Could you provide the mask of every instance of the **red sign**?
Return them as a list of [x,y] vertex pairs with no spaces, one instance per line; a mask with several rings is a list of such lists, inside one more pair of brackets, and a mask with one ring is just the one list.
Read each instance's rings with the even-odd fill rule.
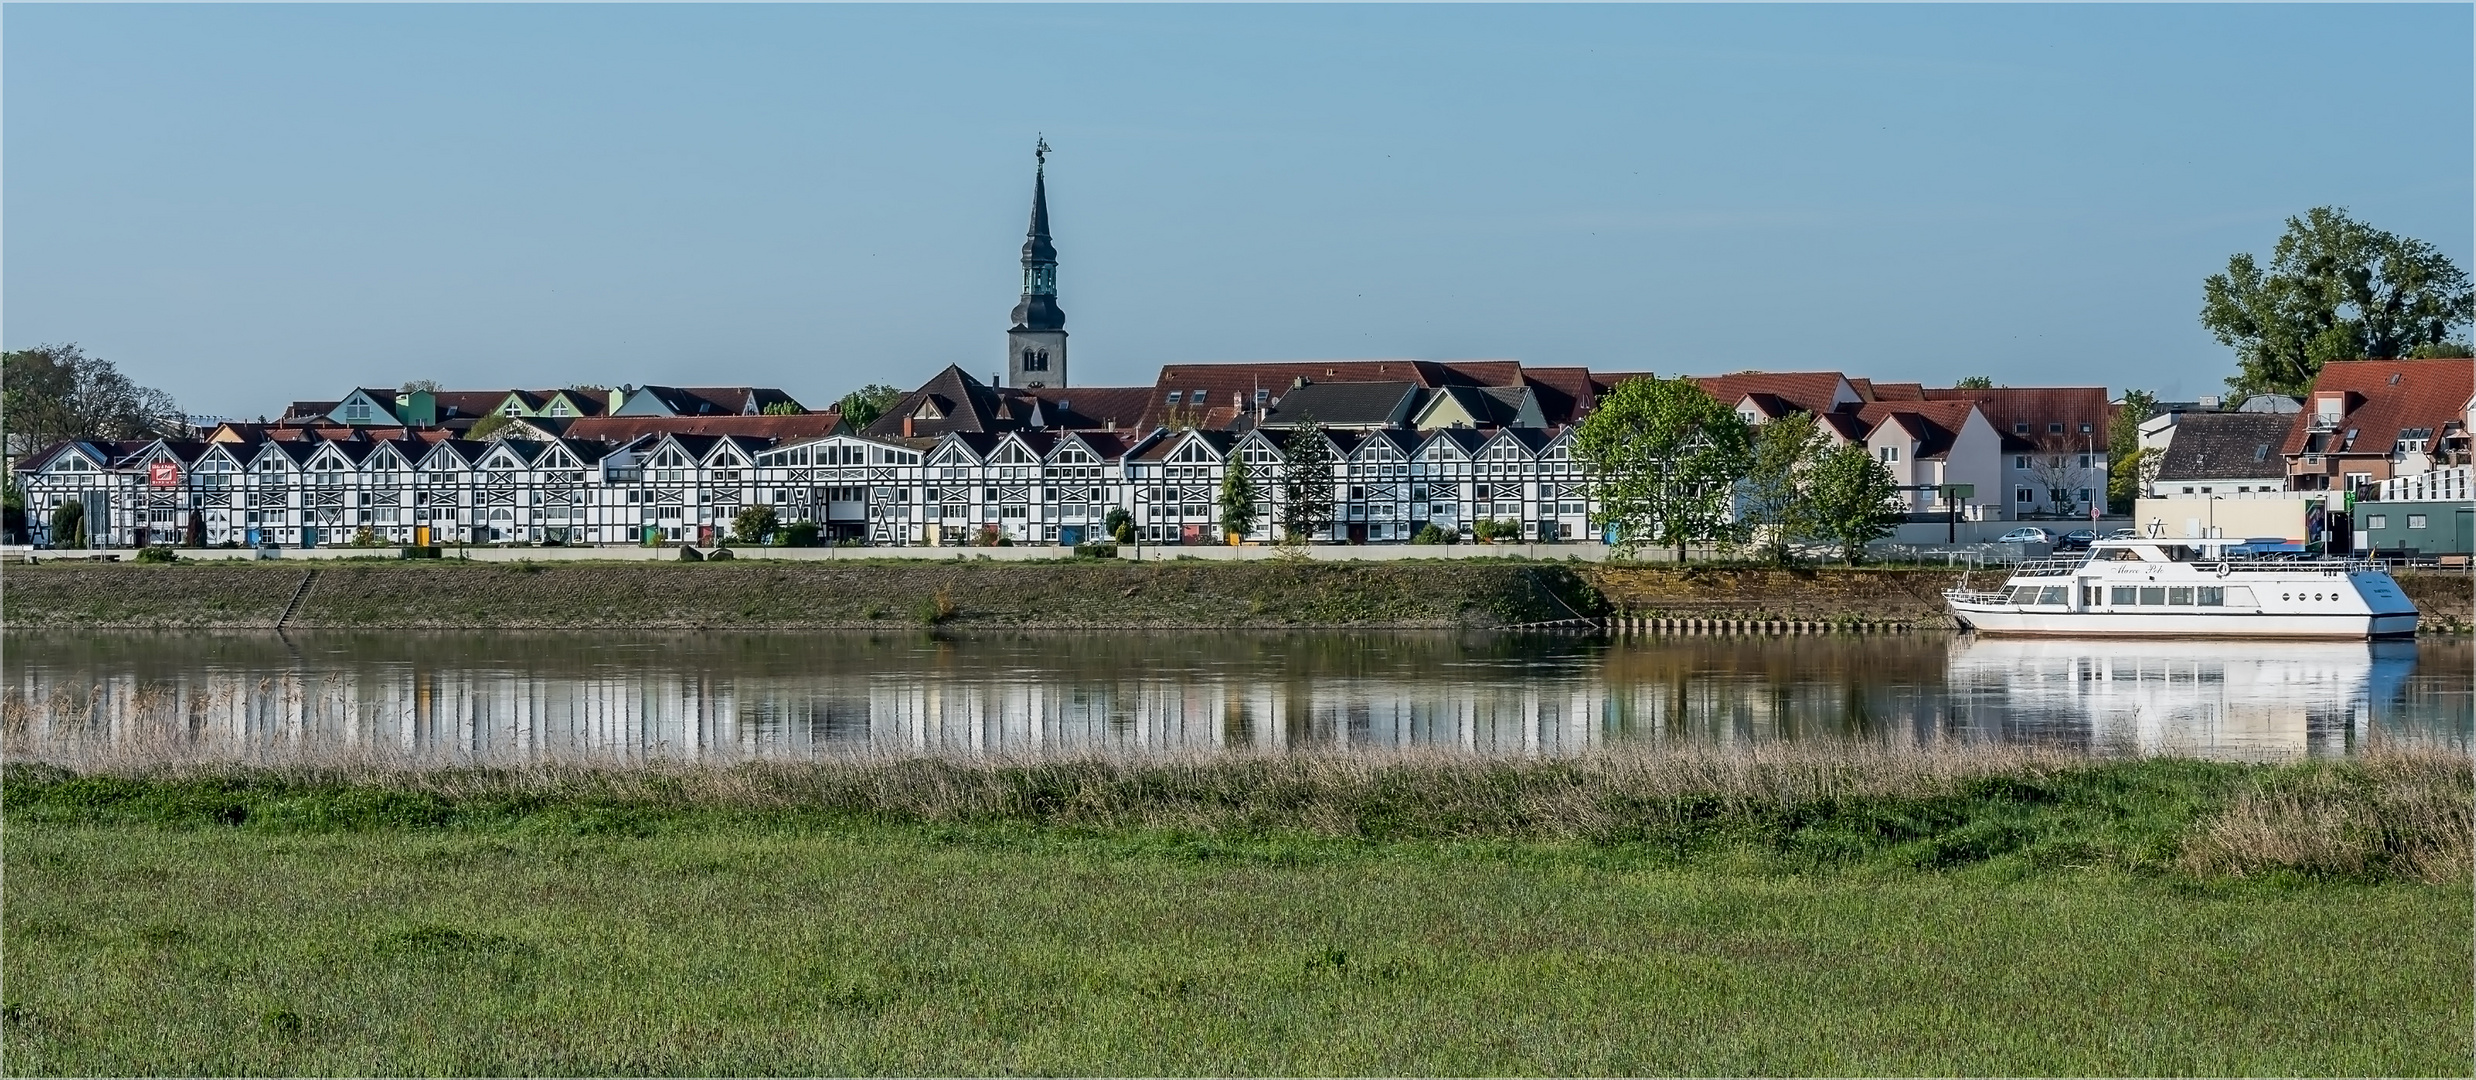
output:
[[149,465],[148,480],[151,487],[175,487],[180,485],[180,474],[176,465],[168,462],[159,462]]

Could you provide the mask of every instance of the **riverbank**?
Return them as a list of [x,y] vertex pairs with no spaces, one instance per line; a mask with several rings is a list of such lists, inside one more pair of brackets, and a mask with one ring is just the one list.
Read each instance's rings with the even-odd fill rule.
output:
[[[1049,562],[477,563],[374,560],[313,565],[226,562],[191,564],[57,563],[9,568],[1,615],[12,629],[74,628],[469,628],[763,629],[934,626],[1001,628],[1497,628],[1607,617],[1950,628],[1940,593],[1961,578],[1956,572],[1913,568],[1773,568],[1464,560],[1371,562],[1062,560]],[[2400,572],[2398,579],[2434,631],[2465,633],[2471,617],[2470,577],[2460,573]]]
[[2079,759],[2020,751],[1790,752],[1553,762],[1343,761],[1308,758],[1016,766],[915,761],[701,770],[396,773],[367,768],[74,773],[12,764],[6,773],[2,1053],[26,1074],[1583,1074],[2424,1074],[2462,1070],[2471,1051],[2465,759],[2404,754],[2279,766]]

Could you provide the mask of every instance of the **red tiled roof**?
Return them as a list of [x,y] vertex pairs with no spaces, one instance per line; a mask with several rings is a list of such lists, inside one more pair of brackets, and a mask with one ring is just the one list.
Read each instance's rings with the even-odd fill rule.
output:
[[1860,408],[1857,415],[1869,436],[1884,423],[1897,424],[1920,442],[1913,456],[1923,459],[1936,458],[1946,454],[1976,407],[1971,401],[1903,402],[1872,402]]
[[[2115,409],[2103,387],[1938,388],[1921,391],[1927,401],[1972,401],[2004,438],[2006,450],[2057,450],[2105,443]],[[2027,424],[2026,433],[2016,430],[2019,424]],[[2060,433],[2051,429],[2054,424],[2062,424]],[[2089,425],[2090,431],[2081,431],[2082,424]]]
[[2315,381],[2305,408],[2286,438],[2282,454],[2290,457],[2305,452],[2319,395],[2330,392],[2351,393],[2350,407],[2335,428],[2342,444],[2347,430],[2359,432],[2354,442],[2322,449],[2323,453],[2385,456],[2392,452],[2403,429],[2431,429],[2430,438],[2439,439],[2445,426],[2456,420],[2464,425],[2471,397],[2476,395],[2476,364],[2466,359],[2337,361],[2325,364]]
[[1837,403],[1837,393],[1846,380],[1840,372],[1810,372],[1788,373],[1743,372],[1726,375],[1694,377],[1706,392],[1731,408],[1750,394],[1768,394],[1797,409],[1816,414],[1832,411]]

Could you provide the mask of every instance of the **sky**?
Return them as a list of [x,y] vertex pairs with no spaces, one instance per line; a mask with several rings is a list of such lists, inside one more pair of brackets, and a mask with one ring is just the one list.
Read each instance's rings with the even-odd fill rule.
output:
[[2289,216],[2329,204],[2469,262],[2476,221],[2476,9],[2469,5],[1741,6],[15,5],[0,8],[0,346],[76,342],[201,414],[242,417],[423,377],[460,389],[635,383],[781,386],[816,408],[864,382],[913,386],[951,362],[982,376],[1002,369],[1038,135],[1053,145],[1048,179],[1074,385],[1149,384],[1164,362],[1495,357],[1624,371],[1838,370],[1882,380],[2139,387],[2176,399],[2218,391],[2234,360],[2197,322],[2202,280],[2239,251],[2267,254]]

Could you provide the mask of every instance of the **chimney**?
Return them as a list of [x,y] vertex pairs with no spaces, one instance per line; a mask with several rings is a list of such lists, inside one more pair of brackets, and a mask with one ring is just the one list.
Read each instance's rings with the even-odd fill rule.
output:
[[913,417],[909,415],[905,415],[902,420],[901,430],[903,438],[909,439],[914,437],[913,432]]

